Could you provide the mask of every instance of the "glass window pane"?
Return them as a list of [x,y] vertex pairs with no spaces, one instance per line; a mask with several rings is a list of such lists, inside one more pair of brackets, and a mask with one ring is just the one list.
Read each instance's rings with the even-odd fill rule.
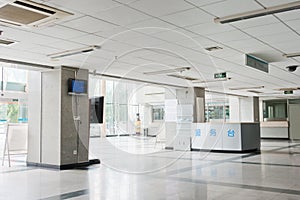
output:
[[158,120],[163,120],[164,118],[164,106],[153,106],[152,111],[152,117],[153,121]]
[[113,97],[114,89],[114,85],[113,81],[111,81],[107,80],[106,83],[106,94],[105,99],[106,103],[113,103]]
[[101,96],[101,79],[93,77],[94,76],[90,76],[89,79],[89,97],[97,97]]

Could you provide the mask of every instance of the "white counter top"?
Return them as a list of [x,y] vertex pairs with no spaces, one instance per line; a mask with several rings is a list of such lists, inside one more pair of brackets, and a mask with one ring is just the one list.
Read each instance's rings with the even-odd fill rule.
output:
[[289,126],[288,121],[269,121],[265,122],[261,122],[260,124],[260,127],[265,128],[288,128]]

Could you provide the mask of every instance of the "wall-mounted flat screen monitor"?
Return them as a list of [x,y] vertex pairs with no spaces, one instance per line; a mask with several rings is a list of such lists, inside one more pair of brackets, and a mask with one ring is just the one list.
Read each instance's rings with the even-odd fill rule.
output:
[[79,94],[87,94],[87,81],[85,80],[78,79],[74,79],[70,78],[72,79],[68,79],[68,93]]
[[104,97],[102,96],[100,97],[96,97],[90,98],[90,123],[103,123],[103,119],[104,101]]

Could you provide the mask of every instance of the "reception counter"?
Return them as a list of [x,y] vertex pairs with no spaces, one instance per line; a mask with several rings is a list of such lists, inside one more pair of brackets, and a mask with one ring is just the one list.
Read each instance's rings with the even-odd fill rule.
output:
[[289,137],[289,125],[288,121],[264,121],[266,122],[261,122],[260,126],[261,132],[261,138],[273,138],[288,139]]
[[192,137],[191,146],[192,150],[207,150],[230,151],[241,151],[239,152],[248,151],[260,151],[260,123],[192,123],[192,134],[191,139]]

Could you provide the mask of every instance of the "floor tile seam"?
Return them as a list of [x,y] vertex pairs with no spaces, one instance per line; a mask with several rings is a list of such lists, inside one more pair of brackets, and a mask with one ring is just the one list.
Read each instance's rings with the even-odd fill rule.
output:
[[53,200],[64,199],[68,199],[77,197],[85,195],[89,195],[89,189],[81,189],[83,190],[79,190],[65,193],[51,196],[43,198],[38,199],[40,200]]
[[177,170],[175,170],[167,172],[167,175],[173,175],[185,172],[194,170],[195,169],[203,168],[212,166],[224,163],[235,160],[240,159],[246,158],[254,156],[259,155],[258,153],[254,152],[255,153],[251,153],[244,155],[235,157],[222,160],[213,162],[211,163],[207,163],[191,167],[188,167]]
[[249,185],[243,184],[231,183],[212,181],[207,181],[196,179],[183,178],[173,177],[168,177],[169,180],[179,181],[183,182],[187,182],[199,184],[207,184],[221,186],[236,188],[253,190],[260,191],[271,192],[278,193],[291,194],[296,195],[300,195],[300,190],[296,190],[283,188],[278,188],[262,186]]
[[233,161],[229,161],[232,163],[248,164],[253,165],[265,165],[270,166],[268,165],[272,166],[276,166],[287,167],[298,167],[296,168],[300,167],[300,165],[295,165],[283,164],[271,163],[267,163],[251,162],[245,162]]

